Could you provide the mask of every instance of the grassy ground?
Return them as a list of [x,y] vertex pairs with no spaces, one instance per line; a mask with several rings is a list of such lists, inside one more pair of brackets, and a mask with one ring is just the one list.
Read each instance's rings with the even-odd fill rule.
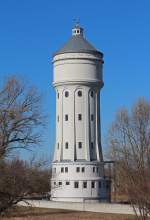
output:
[[128,215],[110,214],[97,213],[89,212],[83,212],[66,210],[54,209],[33,208],[30,207],[21,207],[17,208],[13,211],[9,213],[8,213],[7,217],[0,218],[3,220],[134,220],[135,218],[136,217]]

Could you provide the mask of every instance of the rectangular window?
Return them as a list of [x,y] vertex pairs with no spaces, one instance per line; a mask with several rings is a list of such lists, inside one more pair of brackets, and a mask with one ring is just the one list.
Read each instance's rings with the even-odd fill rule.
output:
[[79,188],[79,182],[74,182],[74,188]]
[[83,182],[83,188],[87,188],[87,182]]
[[101,188],[101,182],[99,180],[99,188]]
[[68,149],[68,142],[65,143],[65,148]]
[[61,173],[65,172],[64,171],[64,167],[61,167]]
[[82,120],[82,115],[80,114],[78,114],[78,120]]
[[109,189],[110,187],[110,185],[108,181],[106,184],[106,188]]
[[53,169],[54,173],[56,173],[56,168]]
[[62,184],[62,182],[59,182],[59,186],[63,185]]
[[85,172],[85,167],[82,167],[81,170],[83,172]]
[[95,167],[93,167],[93,172],[95,172]]
[[81,150],[82,146],[82,142],[78,142],[78,146]]
[[56,185],[56,182],[54,182],[54,185]]
[[95,147],[94,146],[94,143],[92,141],[91,143],[91,148]]
[[65,172],[68,172],[68,167],[65,167]]
[[65,117],[65,121],[68,121],[68,115],[66,113]]
[[95,188],[95,182],[93,180],[91,183],[91,187],[94,188]]
[[80,167],[76,167],[76,172],[80,172]]
[[66,185],[70,185],[70,182],[68,181],[66,181]]
[[59,116],[57,116],[57,120],[59,123]]
[[91,121],[94,121],[94,116],[95,115],[91,114]]
[[96,168],[97,174],[99,172],[99,168],[98,167]]
[[58,142],[57,147],[59,150],[59,144]]

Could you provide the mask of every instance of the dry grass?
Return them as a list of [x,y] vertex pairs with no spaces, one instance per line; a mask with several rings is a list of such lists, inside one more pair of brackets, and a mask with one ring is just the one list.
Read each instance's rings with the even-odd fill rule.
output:
[[133,220],[136,218],[133,216],[129,215],[109,214],[98,213],[88,212],[71,211],[67,210],[53,209],[49,209],[25,207],[19,207],[12,212],[7,215],[9,216],[1,218],[3,220]]

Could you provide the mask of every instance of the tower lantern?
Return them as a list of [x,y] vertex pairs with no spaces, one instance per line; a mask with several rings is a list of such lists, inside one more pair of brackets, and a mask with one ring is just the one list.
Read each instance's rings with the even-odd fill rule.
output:
[[104,177],[104,164],[101,145],[100,118],[100,91],[103,86],[103,77],[102,73],[103,59],[103,54],[92,46],[84,37],[83,32],[83,28],[76,24],[72,31],[72,35],[69,41],[59,50],[54,54],[53,59],[54,72],[53,77],[53,83],[56,93],[56,138],[53,162],[52,164],[51,199],[55,201],[70,201],[74,202],[93,201],[108,201],[109,195],[109,188],[107,180]]

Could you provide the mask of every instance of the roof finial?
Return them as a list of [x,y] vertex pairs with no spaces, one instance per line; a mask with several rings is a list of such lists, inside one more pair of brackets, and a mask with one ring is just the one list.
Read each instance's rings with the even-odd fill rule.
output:
[[74,36],[78,35],[82,35],[83,37],[83,29],[84,28],[80,27],[80,19],[78,18],[74,18],[76,19],[73,19],[74,23],[74,26],[72,30],[72,35]]
[[74,27],[79,27],[80,25],[80,18],[75,18],[73,19],[74,23]]

